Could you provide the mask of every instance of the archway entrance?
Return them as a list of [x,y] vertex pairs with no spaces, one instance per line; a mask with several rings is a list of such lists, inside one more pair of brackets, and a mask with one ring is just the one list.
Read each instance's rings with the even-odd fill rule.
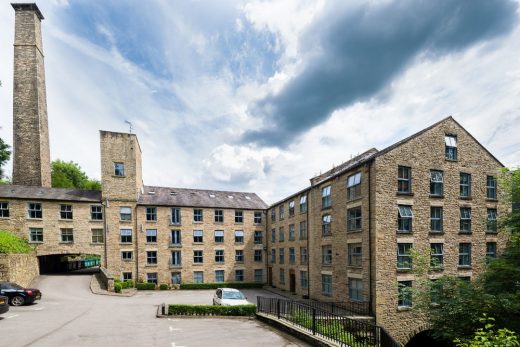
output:
[[434,338],[429,330],[420,332],[412,337],[409,341],[404,347],[450,347],[454,345],[447,343],[444,341],[440,341]]
[[101,258],[99,255],[85,254],[53,254],[51,255],[46,255],[38,256],[40,274],[47,274],[68,272],[80,270],[87,271],[87,270],[98,271]]

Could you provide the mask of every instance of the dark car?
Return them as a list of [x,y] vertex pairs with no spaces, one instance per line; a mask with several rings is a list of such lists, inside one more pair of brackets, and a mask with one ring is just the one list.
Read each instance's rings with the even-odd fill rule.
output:
[[4,296],[0,296],[0,314],[7,313],[5,312],[9,311],[8,298]]
[[0,295],[8,296],[9,304],[13,306],[20,306],[20,305],[33,303],[36,300],[41,299],[41,292],[37,289],[31,289],[24,288],[15,283],[11,282],[0,282]]

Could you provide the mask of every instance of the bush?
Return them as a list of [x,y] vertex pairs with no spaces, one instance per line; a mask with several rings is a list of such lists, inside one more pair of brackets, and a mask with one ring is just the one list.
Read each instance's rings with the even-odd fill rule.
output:
[[123,289],[132,288],[134,287],[134,282],[131,280],[127,280],[123,282],[122,281],[122,285]]
[[26,253],[30,253],[34,251],[33,247],[25,240],[15,235],[8,231],[0,230],[0,253],[12,253],[17,254]]
[[115,283],[114,285],[114,289],[116,293],[121,293],[122,287],[121,283]]
[[192,283],[188,284],[183,282],[180,286],[180,289],[188,289],[192,290],[203,289],[229,288],[243,289],[252,288],[262,288],[264,284],[253,282],[232,282],[228,283],[197,283],[199,284]]
[[137,283],[136,286],[137,290],[154,290],[156,289],[156,285],[153,283]]
[[159,289],[162,290],[167,290],[169,289],[169,285],[167,284],[160,284]]
[[168,308],[168,315],[185,315],[208,316],[250,316],[256,314],[256,305],[251,304],[249,305],[225,306],[205,305],[192,305],[170,304]]

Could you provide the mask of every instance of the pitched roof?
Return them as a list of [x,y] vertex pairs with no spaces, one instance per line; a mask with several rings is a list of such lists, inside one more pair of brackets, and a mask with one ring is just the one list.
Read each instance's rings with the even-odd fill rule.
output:
[[101,192],[94,190],[83,190],[71,188],[56,188],[32,186],[10,185],[2,185],[0,188],[0,198],[5,198],[35,200],[52,200],[65,201],[88,202],[101,202]]
[[208,190],[177,188],[149,186],[145,186],[143,194],[138,198],[138,205],[178,206],[193,207],[226,208],[241,209],[265,209],[268,207],[266,203],[254,193],[242,192],[235,192]]

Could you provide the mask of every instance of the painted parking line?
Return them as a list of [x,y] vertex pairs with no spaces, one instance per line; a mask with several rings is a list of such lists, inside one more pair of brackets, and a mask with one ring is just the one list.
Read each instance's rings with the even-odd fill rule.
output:
[[182,329],[178,328],[174,328],[171,326],[169,326],[169,330],[170,332],[177,331],[182,331]]
[[173,347],[188,347],[186,346],[179,346],[174,343],[176,342],[172,342],[171,345]]
[[15,317],[19,316],[19,314],[14,314],[16,315],[11,315],[6,317],[6,319],[14,318]]
[[35,308],[32,310],[36,311],[40,311],[44,309],[46,307],[37,307],[39,308]]

